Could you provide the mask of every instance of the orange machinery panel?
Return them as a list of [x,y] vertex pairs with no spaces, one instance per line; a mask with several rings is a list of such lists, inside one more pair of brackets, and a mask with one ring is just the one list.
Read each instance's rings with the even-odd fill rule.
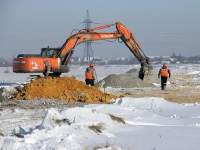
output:
[[45,68],[44,61],[48,60],[50,63],[52,71],[53,70],[61,69],[60,68],[60,59],[58,58],[42,58],[31,57],[27,58],[14,58],[13,63],[13,72],[18,73],[35,73],[33,72],[37,73],[42,72],[40,73],[44,72]]

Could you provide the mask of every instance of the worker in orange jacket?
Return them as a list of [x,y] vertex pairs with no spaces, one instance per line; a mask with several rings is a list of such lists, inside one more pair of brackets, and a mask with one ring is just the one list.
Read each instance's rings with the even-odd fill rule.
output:
[[171,77],[171,73],[169,69],[169,67],[168,69],[166,63],[164,63],[162,68],[160,70],[158,74],[158,78],[160,78],[161,75],[161,90],[165,90],[166,88],[167,80],[169,75],[169,79]]
[[85,75],[85,81],[87,85],[95,86],[94,85],[95,75],[95,71],[93,67],[95,66],[92,64],[90,64],[90,67],[86,68]]
[[48,60],[46,60],[45,62],[44,60],[45,67],[45,71],[44,74],[46,78],[49,74],[51,69],[50,68],[51,66]]

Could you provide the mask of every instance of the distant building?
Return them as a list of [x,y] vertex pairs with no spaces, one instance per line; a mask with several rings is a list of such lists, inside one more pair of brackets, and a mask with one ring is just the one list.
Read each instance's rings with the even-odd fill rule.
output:
[[[85,57],[83,61],[84,62],[88,62],[88,61],[86,57]],[[93,59],[93,57],[89,57],[91,58],[87,58],[90,59],[91,62]]]
[[92,61],[93,63],[98,64],[108,64],[109,60],[106,58],[94,57],[94,59]]
[[163,59],[170,58],[170,56],[147,56],[151,59],[160,58],[165,58]]
[[110,61],[106,58],[101,58],[101,60],[103,63],[108,64],[109,62]]
[[172,58],[174,62],[175,61],[180,61],[181,55],[180,53],[179,56],[176,56],[176,54],[174,52],[171,57],[170,55],[171,60]]
[[150,62],[153,64],[159,64],[166,63],[170,63],[170,56],[147,56],[150,58]]
[[170,64],[171,63],[171,59],[169,58],[165,58],[167,59],[162,60],[162,64],[165,63]]
[[79,57],[71,57],[71,62],[75,62],[79,63],[81,60],[81,58]]
[[127,59],[124,57],[118,57],[117,60],[120,61],[125,61]]

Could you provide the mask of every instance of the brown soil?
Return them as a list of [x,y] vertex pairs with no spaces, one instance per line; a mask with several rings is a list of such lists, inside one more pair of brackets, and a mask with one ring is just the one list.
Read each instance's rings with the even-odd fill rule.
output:
[[13,100],[29,100],[37,98],[50,99],[56,99],[61,102],[75,102],[96,103],[110,103],[110,99],[115,98],[113,99],[117,99],[118,97],[114,95],[106,93],[103,93],[103,92],[99,90],[97,86],[89,86],[84,83],[86,82],[79,81],[71,77],[67,77],[57,78],[48,77],[46,78],[42,78],[36,79],[31,83],[26,84],[22,90],[15,96],[13,96]]

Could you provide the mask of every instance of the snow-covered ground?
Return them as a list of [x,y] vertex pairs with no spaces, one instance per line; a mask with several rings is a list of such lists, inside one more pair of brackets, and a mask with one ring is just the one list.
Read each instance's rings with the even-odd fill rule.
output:
[[[90,104],[83,107],[67,108],[67,107],[61,110],[55,108],[45,109],[3,109],[0,112],[0,133],[4,134],[4,136],[0,136],[0,149],[5,150],[13,150],[17,149],[22,150],[44,149],[55,150],[78,150],[85,149],[118,150],[122,149],[139,150],[200,150],[200,103],[180,104],[169,102],[162,98],[154,97],[144,97],[138,98],[124,97],[118,99],[110,104]],[[18,84],[25,83],[29,74],[16,74],[12,73],[12,68],[0,68],[0,81],[1,85],[9,89]],[[118,74],[123,73],[135,67],[138,68],[139,66],[124,65],[126,66],[106,65],[108,66],[95,66],[99,81],[110,74]],[[200,65],[169,65],[172,74],[195,74],[193,80],[200,82]],[[84,71],[87,66],[71,66],[71,70],[67,75],[75,75],[78,80],[84,80]],[[124,120],[125,124],[112,119],[110,118],[111,114]],[[25,137],[21,138],[13,135],[17,133]],[[158,71],[161,66],[154,66],[154,70]],[[95,126],[95,130],[90,129]]]

